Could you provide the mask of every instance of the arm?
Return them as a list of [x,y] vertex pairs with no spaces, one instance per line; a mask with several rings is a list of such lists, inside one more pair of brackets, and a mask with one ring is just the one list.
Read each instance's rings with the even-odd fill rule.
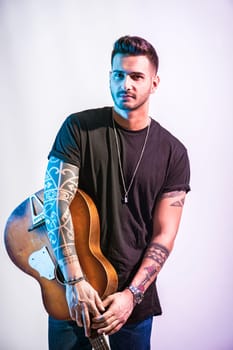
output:
[[[146,250],[140,267],[131,282],[131,286],[144,293],[156,278],[168,256],[172,250],[177,233],[182,213],[185,197],[185,192],[181,191],[174,191],[162,195],[155,209],[153,216],[153,233],[151,241]],[[127,288],[123,291],[115,294],[105,299],[104,306],[108,307],[108,311],[101,316],[94,319],[96,323],[96,328],[100,328],[98,332],[103,332],[107,334],[113,334],[121,328],[127,320],[136,304],[133,293]]]
[[[96,316],[100,314],[100,311],[104,310],[101,299],[99,297],[97,292],[92,288],[88,282],[83,279],[83,273],[80,266],[75,246],[75,238],[70,210],[69,207],[76,193],[78,186],[79,172],[79,168],[71,164],[62,161],[52,156],[48,163],[45,180],[44,201],[45,220],[49,238],[58,264],[62,272],[66,285],[66,297],[70,313],[72,319],[76,320],[79,326],[85,325],[86,335],[89,335],[90,329],[90,321],[89,312]],[[74,280],[82,280],[76,284]]]
[[163,194],[155,210],[153,217],[153,235],[150,243],[146,251],[141,265],[131,284],[143,292],[145,292],[152,282],[154,281],[173,248],[175,240],[178,230],[182,213],[185,197],[185,192],[181,191],[175,191]]

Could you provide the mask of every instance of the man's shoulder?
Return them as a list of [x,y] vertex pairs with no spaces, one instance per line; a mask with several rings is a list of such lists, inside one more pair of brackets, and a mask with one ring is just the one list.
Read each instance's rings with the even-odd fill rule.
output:
[[170,131],[159,123],[159,122],[153,119],[152,120],[152,124],[159,140],[163,145],[165,145],[169,146],[173,148],[177,148],[177,147],[181,149],[186,150],[186,148],[182,141]]
[[102,122],[111,116],[112,111],[112,107],[108,106],[106,106],[104,107],[96,108],[83,110],[78,112],[73,113],[67,118],[70,120],[75,121],[81,123],[88,123],[88,124],[93,122],[93,123],[97,124]]

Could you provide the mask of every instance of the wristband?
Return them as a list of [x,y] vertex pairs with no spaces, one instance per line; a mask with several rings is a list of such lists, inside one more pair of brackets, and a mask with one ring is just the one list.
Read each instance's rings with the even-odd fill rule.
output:
[[64,281],[64,284],[67,285],[75,285],[75,284],[80,282],[86,279],[85,278],[84,276],[80,276],[82,277],[72,279],[68,281]]

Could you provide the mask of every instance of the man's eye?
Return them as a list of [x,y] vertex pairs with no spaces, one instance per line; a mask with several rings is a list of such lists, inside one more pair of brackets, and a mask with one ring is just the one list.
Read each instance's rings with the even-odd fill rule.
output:
[[120,72],[113,72],[112,76],[114,80],[120,80],[124,79],[124,74]]
[[135,80],[135,81],[143,79],[143,76],[139,74],[131,74],[131,79]]

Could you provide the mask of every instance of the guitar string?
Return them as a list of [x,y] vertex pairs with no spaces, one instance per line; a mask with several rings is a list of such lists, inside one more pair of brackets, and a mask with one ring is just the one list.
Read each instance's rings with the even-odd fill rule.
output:
[[104,344],[98,344],[95,342],[93,343],[92,341],[91,343],[94,350],[109,350],[109,347]]
[[89,339],[91,343],[94,348],[94,350],[110,350],[108,345],[103,335],[102,335],[95,338]]

